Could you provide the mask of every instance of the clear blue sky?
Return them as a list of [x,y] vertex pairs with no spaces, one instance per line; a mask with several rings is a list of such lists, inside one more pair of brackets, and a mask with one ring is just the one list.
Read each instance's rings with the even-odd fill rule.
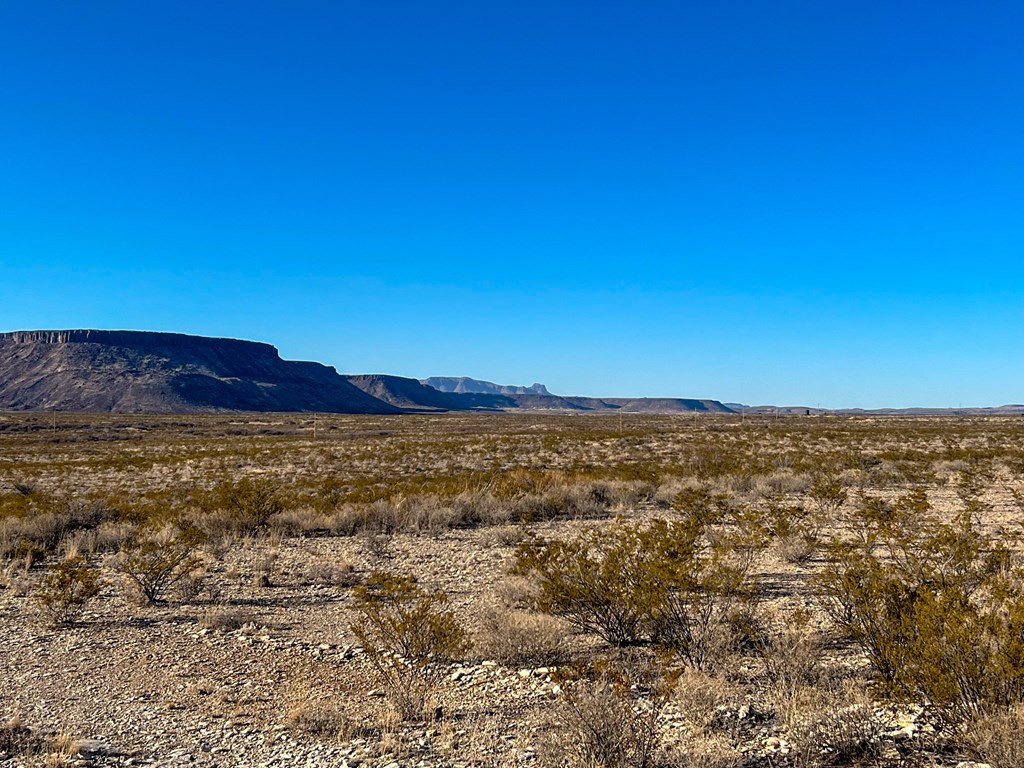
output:
[[701,396],[742,402],[848,406],[995,404],[1024,401],[1024,10],[1017,2],[565,2],[558,0],[195,2],[6,0],[0,11],[0,329],[85,327],[163,330],[264,340],[292,359],[316,359],[348,372],[473,376],[508,383],[542,382],[563,394]]

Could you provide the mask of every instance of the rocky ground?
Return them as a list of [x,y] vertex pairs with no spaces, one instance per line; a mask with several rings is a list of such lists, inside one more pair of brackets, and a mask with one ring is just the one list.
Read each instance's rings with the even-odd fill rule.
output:
[[[382,543],[365,536],[243,540],[209,563],[200,593],[187,601],[178,596],[162,606],[145,607],[128,598],[116,574],[109,574],[100,601],[72,628],[54,629],[44,626],[30,597],[13,588],[0,592],[0,672],[4,686],[0,718],[18,720],[38,732],[61,736],[72,745],[61,759],[67,765],[112,765],[281,766],[534,765],[559,735],[550,718],[562,690],[551,668],[510,668],[474,653],[447,668],[441,693],[442,716],[434,722],[397,723],[387,716],[384,691],[350,630],[353,619],[350,580],[377,569],[416,574],[424,586],[446,590],[458,615],[470,626],[507,581],[516,529],[451,531],[436,536],[399,534]],[[735,720],[729,728],[750,764],[771,765],[770,756],[788,752],[785,728],[773,723],[762,700],[739,693],[723,707],[723,717]],[[778,601],[799,604],[804,600],[793,591],[801,571],[772,562],[764,572]],[[915,731],[911,712],[881,710],[893,748]],[[663,730],[686,729],[676,702],[663,713]],[[546,523],[547,533],[569,535],[583,523]],[[46,755],[0,760],[1,765],[35,764]],[[594,641],[577,635],[578,652],[584,654]],[[753,664],[737,674],[754,674]]]

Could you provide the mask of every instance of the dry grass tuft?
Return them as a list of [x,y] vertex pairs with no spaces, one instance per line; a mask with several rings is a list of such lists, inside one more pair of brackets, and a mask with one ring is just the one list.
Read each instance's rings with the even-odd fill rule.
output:
[[1018,768],[1024,765],[1024,706],[1018,705],[1013,707],[997,709],[982,713],[965,723],[962,728],[962,736],[963,740],[975,757],[994,768]]
[[480,619],[481,628],[476,638],[475,647],[480,657],[495,660],[509,667],[540,666],[554,666],[567,662],[571,654],[569,635],[566,625],[557,618],[532,611],[490,605],[483,610]]
[[789,729],[789,736],[792,747],[791,757],[796,768],[826,768],[830,766],[868,765],[880,759],[883,753],[881,737],[887,724],[875,709],[872,701],[863,688],[855,686],[852,681],[841,689],[827,693],[817,689],[818,698]]
[[351,722],[344,712],[332,704],[319,700],[303,700],[292,704],[285,716],[285,725],[295,734],[317,737],[317,738],[342,740],[348,738],[354,730]]
[[197,622],[201,628],[226,632],[237,630],[255,621],[254,616],[248,612],[235,607],[211,607],[201,612],[198,617]]

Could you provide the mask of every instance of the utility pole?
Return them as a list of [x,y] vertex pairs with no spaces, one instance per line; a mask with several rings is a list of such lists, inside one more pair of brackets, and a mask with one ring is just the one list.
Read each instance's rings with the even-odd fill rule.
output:
[[318,414],[314,413],[313,418],[313,440],[316,441],[317,437],[317,415]]

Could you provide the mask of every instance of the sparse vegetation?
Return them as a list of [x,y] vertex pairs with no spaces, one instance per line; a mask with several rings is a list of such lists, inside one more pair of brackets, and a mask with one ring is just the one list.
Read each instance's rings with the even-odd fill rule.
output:
[[[624,768],[653,768],[658,762],[660,747],[659,718],[668,699],[674,680],[649,663],[626,665],[611,663],[583,670],[563,683],[564,693],[554,715],[552,736],[547,742],[546,764],[553,766],[566,766],[570,768],[588,768],[592,766],[620,766]],[[644,688],[645,695],[637,695],[638,684]]]
[[492,605],[481,611],[480,620],[481,629],[474,646],[483,658],[496,660],[509,667],[537,667],[556,666],[566,661],[570,654],[570,639],[564,623],[554,617],[534,611],[518,609],[513,607]]
[[[57,702],[45,727],[3,731],[27,762],[62,752],[51,734],[87,727],[90,715],[69,691],[125,686],[119,708],[141,712],[150,675],[172,703],[165,716],[209,722],[226,716],[270,734],[259,757],[324,748],[368,764],[595,764],[767,768],[894,764],[949,768],[971,758],[999,768],[1020,763],[1019,719],[1024,693],[1024,581],[1020,520],[1024,467],[1019,418],[709,417],[694,421],[636,414],[623,423],[600,416],[454,414],[403,418],[324,416],[314,443],[302,415],[178,417],[58,415],[57,425],[26,415],[0,417],[0,627],[11,666],[0,717],[10,718],[27,702],[36,723],[38,689]],[[115,586],[118,576],[153,607],[139,612]],[[119,663],[134,670],[112,678],[105,658],[123,648]],[[662,659],[640,675],[622,655]],[[101,695],[89,700],[117,730],[119,721]],[[75,627],[58,635],[31,621],[41,612],[50,624]],[[297,681],[311,687],[305,698],[287,693]]]
[[287,711],[285,721],[288,727],[292,732],[302,736],[310,736],[335,740],[343,738],[353,730],[352,724],[342,711],[332,702],[303,699],[294,703]]
[[672,649],[689,663],[699,667],[709,663],[712,655],[724,648],[732,621],[740,618],[741,604],[757,593],[745,579],[749,564],[738,550],[735,535],[712,530],[712,526],[721,521],[720,508],[699,506],[680,521],[656,518],[641,526],[620,521],[606,528],[589,528],[573,540],[532,540],[522,543],[517,553],[516,569],[520,574],[536,574],[541,587],[536,602],[539,609],[562,617],[582,631],[594,632],[611,645],[624,646],[648,642]]
[[162,600],[170,588],[184,579],[201,567],[202,562],[197,555],[198,548],[206,537],[196,528],[169,526],[160,531],[145,533],[123,545],[117,564],[118,569],[145,600],[152,604]]
[[34,598],[51,625],[67,625],[75,622],[87,606],[100,593],[100,582],[99,571],[93,565],[87,556],[77,555],[65,559],[49,567],[34,593]]
[[867,696],[855,688],[849,687],[841,691],[828,693],[816,708],[795,724],[790,732],[793,745],[793,764],[799,768],[827,768],[833,766],[858,766],[883,765],[884,749],[882,737],[886,724]]
[[418,586],[413,578],[376,572],[354,591],[358,618],[352,629],[367,656],[387,688],[394,708],[402,719],[415,719],[423,716],[444,672],[443,665],[464,655],[470,646],[467,634],[447,605],[448,597],[442,592],[429,592]]

